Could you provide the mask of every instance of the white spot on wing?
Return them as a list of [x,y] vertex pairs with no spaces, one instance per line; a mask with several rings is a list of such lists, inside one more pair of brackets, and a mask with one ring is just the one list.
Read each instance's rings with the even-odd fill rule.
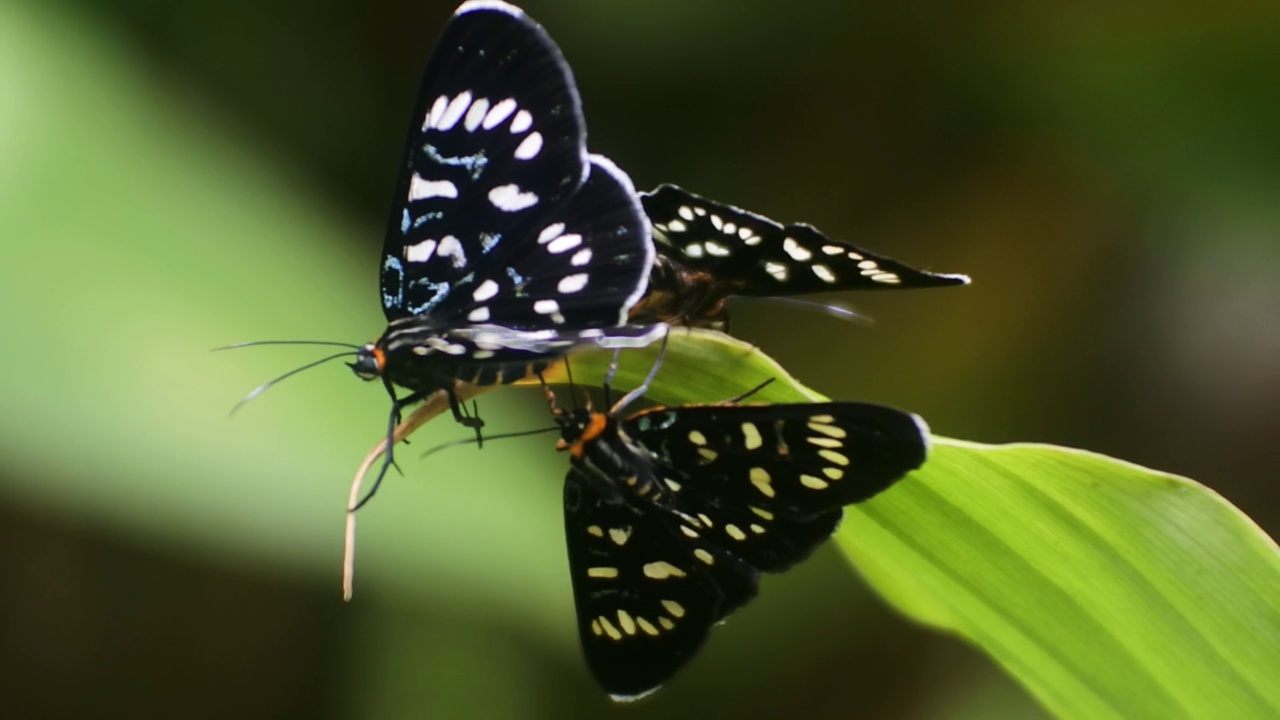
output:
[[678,215],[686,221],[693,221],[695,216],[693,210],[688,206],[680,206],[677,211]]
[[565,231],[565,223],[553,223],[542,230],[539,235],[538,240],[538,244],[545,244],[559,236]]
[[548,299],[536,301],[533,306],[535,313],[546,315],[559,312],[559,306],[557,301]]
[[575,234],[566,234],[558,237],[547,245],[547,251],[553,254],[559,254],[579,246],[582,241],[581,235]]
[[450,257],[455,268],[465,267],[466,263],[466,258],[461,244],[456,237],[450,235],[442,239],[439,244],[438,253],[440,257]]
[[499,285],[491,279],[486,279],[473,293],[473,299],[478,302],[482,302],[490,299],[498,293],[499,289]]
[[425,262],[431,258],[437,247],[437,242],[434,240],[426,240],[405,248],[405,259],[409,262]]
[[688,228],[686,224],[682,221],[677,219],[672,219],[667,225],[667,227],[670,231],[679,233],[686,232]]
[[431,181],[423,179],[416,173],[411,177],[408,195],[408,201],[416,201],[435,197],[458,198],[458,190],[454,183],[448,180]]
[[538,203],[538,197],[535,193],[521,190],[519,186],[514,184],[508,184],[493,188],[488,194],[489,201],[497,208],[506,212],[515,212],[532,207]]
[[573,255],[570,261],[572,266],[579,267],[586,265],[590,262],[593,254],[591,248],[584,248]]
[[537,132],[533,132],[524,139],[517,148],[514,153],[514,157],[519,160],[527,160],[531,159],[537,155],[541,149],[543,144],[543,139],[541,134]]
[[830,268],[822,264],[815,264],[811,266],[811,268],[815,275],[827,283],[835,283],[837,278]]
[[510,130],[511,134],[518,134],[526,131],[532,126],[532,116],[525,110],[520,110],[515,116],[511,123]]
[[489,321],[490,315],[490,309],[486,306],[482,306],[471,311],[468,315],[468,321],[477,323]]
[[449,100],[447,96],[441,95],[434,102],[430,111],[424,120],[423,129],[424,131],[432,127],[437,123],[447,107]]
[[558,283],[557,288],[560,293],[567,294],[575,293],[580,291],[586,286],[589,276],[585,273],[578,273],[562,278]]
[[788,277],[788,271],[787,267],[779,263],[773,262],[766,262],[765,267],[766,272],[767,272],[778,281],[786,281]]
[[729,248],[714,241],[709,240],[704,243],[707,253],[713,256],[720,257],[728,257],[731,253]]
[[513,98],[506,98],[493,106],[486,114],[482,123],[482,127],[487,130],[491,130],[506,119],[516,110],[517,104]]
[[488,99],[482,98],[474,102],[468,111],[464,120],[464,127],[469,132],[473,132],[479,127],[485,116],[490,106]]
[[796,261],[804,262],[812,259],[812,252],[800,246],[793,238],[788,237],[784,239],[783,247],[784,251]]
[[468,91],[464,91],[450,101],[443,114],[435,125],[435,129],[442,131],[446,131],[452,129],[470,106],[472,98],[472,94]]

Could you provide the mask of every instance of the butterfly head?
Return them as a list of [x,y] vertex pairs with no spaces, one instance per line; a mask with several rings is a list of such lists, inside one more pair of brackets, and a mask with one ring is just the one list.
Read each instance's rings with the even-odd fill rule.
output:
[[609,426],[609,420],[606,415],[586,409],[565,410],[554,407],[553,413],[562,435],[556,446],[557,450],[568,451],[574,459],[582,458],[588,445],[603,435]]
[[384,350],[374,343],[370,343],[358,348],[355,361],[347,364],[357,376],[366,381],[371,381],[381,377],[386,366],[386,356]]

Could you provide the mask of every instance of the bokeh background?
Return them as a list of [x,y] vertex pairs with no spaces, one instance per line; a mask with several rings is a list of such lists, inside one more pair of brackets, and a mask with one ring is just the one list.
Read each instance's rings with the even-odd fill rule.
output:
[[[251,387],[320,353],[278,347],[210,354],[208,348],[251,338],[369,339],[382,329],[374,268],[417,77],[453,2],[7,0],[0,4],[0,290],[5,348],[0,357],[0,687],[5,717],[453,718],[737,717],[1028,718],[1044,712],[975,649],[904,622],[870,593],[831,549],[765,587],[672,685],[640,707],[614,708],[595,688],[578,656],[558,509],[564,462],[543,437],[447,451],[420,462],[415,451],[465,434],[446,422],[427,427],[401,457],[405,469],[363,513],[356,600],[342,604],[338,585],[345,486],[385,421],[386,397],[335,363],[287,382],[228,421],[226,410]],[[1273,2],[947,3],[560,0],[525,5],[559,42],[578,75],[595,150],[615,158],[643,189],[667,181],[944,272],[971,273],[971,288],[841,297],[876,322],[856,325],[789,307],[747,302],[736,306],[735,329],[826,395],[883,401],[922,413],[940,435],[992,442],[1035,440],[1084,447],[1202,480],[1274,533],[1280,526],[1276,470],[1280,460],[1280,6]],[[492,431],[527,429],[546,422],[537,391],[509,390],[481,401]]]

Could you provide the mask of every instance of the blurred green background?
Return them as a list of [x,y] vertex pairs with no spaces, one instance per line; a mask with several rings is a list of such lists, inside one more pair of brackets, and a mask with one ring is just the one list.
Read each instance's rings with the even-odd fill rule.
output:
[[[1043,712],[975,650],[906,623],[882,606],[830,550],[764,587],[675,682],[641,707],[614,708],[596,689],[578,656],[558,509],[564,462],[541,437],[416,459],[417,450],[466,434],[446,422],[427,427],[401,457],[405,469],[363,513],[356,600],[342,604],[338,584],[346,484],[385,421],[386,397],[335,363],[284,384],[228,421],[225,411],[251,387],[320,353],[288,347],[210,354],[207,349],[239,340],[294,337],[365,342],[383,329],[374,270],[409,109],[428,51],[455,3],[270,0],[262,3],[7,0],[0,4],[0,291],[8,351],[0,354],[0,685],[7,717],[704,717],[1027,718]],[[628,2],[575,0],[524,5],[558,40],[579,78],[594,149],[616,159],[643,189],[668,181],[937,270],[972,274],[972,288],[840,297],[876,322],[868,327],[760,302],[737,305],[734,328],[823,394],[888,402],[924,414],[938,434],[989,442],[1032,440],[1084,447],[1198,479],[1226,496],[1274,535],[1279,528],[1280,311],[1280,6],[1272,2],[1046,3],[1022,10],[995,3]],[[538,392],[512,389],[481,400],[492,431],[527,429],[546,422]]]

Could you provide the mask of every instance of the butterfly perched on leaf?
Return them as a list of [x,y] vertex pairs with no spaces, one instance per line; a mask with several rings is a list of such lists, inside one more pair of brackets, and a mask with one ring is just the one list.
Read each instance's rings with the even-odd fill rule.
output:
[[[491,0],[479,0],[461,5],[442,31],[420,86],[393,200],[379,269],[381,302],[388,325],[377,340],[360,348],[351,368],[364,379],[382,379],[393,400],[392,426],[402,408],[440,390],[448,393],[455,420],[476,426],[479,420],[466,417],[453,391],[457,381],[481,384],[510,383],[534,373],[555,357],[584,346],[619,348],[647,346],[665,330],[661,325],[627,325],[630,311],[645,292],[655,253],[648,223],[630,178],[606,158],[588,153],[581,103],[570,68],[546,31],[516,7]],[[395,385],[411,392],[397,398]]]
[[808,404],[756,405],[732,404],[656,407],[624,417],[582,409],[554,411],[562,434],[557,448],[569,452],[571,466],[563,486],[566,538],[581,643],[592,675],[615,700],[631,700],[653,691],[685,665],[703,644],[711,627],[754,598],[760,573],[781,573],[804,559],[836,530],[846,505],[861,502],[885,490],[927,459],[928,429],[917,416],[884,406],[849,401]]
[[693,194],[669,183],[640,196],[653,230],[657,254],[647,296],[632,310],[633,318],[724,330],[727,323],[726,301],[730,296],[774,297],[838,291],[929,288],[968,284],[967,275],[929,273],[842,241],[831,239],[807,224],[783,225],[763,216]]

